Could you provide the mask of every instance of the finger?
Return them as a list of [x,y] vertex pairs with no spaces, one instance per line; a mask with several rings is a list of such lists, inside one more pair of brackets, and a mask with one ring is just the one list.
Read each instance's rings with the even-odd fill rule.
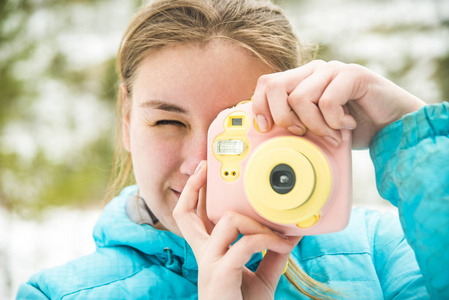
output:
[[344,109],[349,100],[354,100],[354,90],[356,87],[355,80],[357,80],[347,73],[342,73],[335,77],[323,93],[318,104],[326,122],[332,129],[354,129],[357,125],[355,119]]
[[238,238],[239,234],[246,235],[256,234],[260,233],[273,234],[272,230],[249,217],[232,211],[226,211],[217,223],[212,231],[210,239],[210,243],[214,249],[219,250],[218,254],[223,255],[227,252],[230,245]]
[[[268,102],[267,94],[267,90],[275,88],[278,83],[282,83],[282,86],[287,94],[288,94],[303,80],[312,74],[316,68],[326,63],[318,59],[298,68],[277,73],[264,75],[259,78],[253,97],[253,112],[256,117],[256,121],[259,128],[263,132],[270,130],[274,122],[270,105]],[[296,125],[302,125],[300,122]]]
[[302,237],[293,236],[295,237],[287,237],[292,242],[292,246],[288,254],[282,254],[275,252],[271,250],[268,250],[255,273],[261,278],[264,278],[264,282],[269,282],[276,286],[278,281],[284,270],[288,260],[290,254],[294,247],[298,244]]
[[205,185],[206,179],[206,166],[205,161],[202,161],[195,172],[188,180],[181,194],[181,196],[173,212],[173,216],[183,236],[195,252],[204,242],[208,237],[207,231],[202,220],[196,212],[197,202],[198,204],[199,190]]
[[207,188],[207,184],[202,188],[201,189],[199,194],[199,198],[197,208],[197,213],[203,222],[203,223],[209,235],[212,231],[214,227],[214,225],[210,220],[207,215],[206,200]]
[[237,268],[243,266],[251,259],[252,255],[256,253],[261,252],[266,249],[268,249],[278,253],[288,255],[291,251],[293,245],[292,241],[284,239],[273,233],[258,233],[260,234],[245,235],[234,244],[230,247],[226,254],[223,258],[229,266]]
[[273,121],[279,126],[286,128],[291,132],[298,135],[302,135],[307,131],[304,125],[299,119],[295,112],[292,110],[287,101],[288,97],[287,89],[284,85],[281,77],[278,77],[278,80],[274,81],[272,85],[267,88],[266,92],[266,96],[269,106]]
[[262,279],[265,283],[271,287],[277,286],[279,280],[287,264],[289,256],[289,253],[284,254],[280,254],[270,250],[268,250],[257,269],[255,273],[258,277]]
[[311,75],[302,81],[290,94],[288,100],[289,104],[307,128],[316,135],[324,137],[332,144],[336,147],[341,141],[341,136],[340,132],[330,127],[326,122],[318,106],[319,101],[326,88],[333,79],[336,73],[336,67],[327,65],[317,70]]
[[283,78],[279,78],[279,80],[284,80],[286,84],[286,88],[288,95],[303,81],[309,77],[313,74],[318,70],[322,68],[328,64],[327,62],[320,60],[314,60],[300,67],[282,72],[278,73],[280,77],[282,76]]
[[266,132],[270,130],[274,122],[271,115],[270,111],[269,104],[266,97],[266,84],[274,74],[270,74],[268,75],[264,75],[259,78],[252,99],[252,109],[255,116],[257,125],[262,132]]
[[329,127],[325,121],[318,106],[312,102],[304,101],[298,101],[294,109],[296,114],[299,115],[301,120],[307,128],[309,130],[313,133],[324,138],[327,142],[336,147],[341,143],[341,134],[340,132]]

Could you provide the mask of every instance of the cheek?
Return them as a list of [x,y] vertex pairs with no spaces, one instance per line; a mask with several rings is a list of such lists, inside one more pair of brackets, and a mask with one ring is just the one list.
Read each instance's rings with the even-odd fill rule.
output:
[[179,140],[169,139],[166,138],[162,135],[147,133],[143,134],[137,130],[135,131],[131,131],[131,152],[134,171],[136,180],[139,185],[143,184],[147,185],[153,183],[157,185],[164,181],[172,172],[177,171],[180,158]]

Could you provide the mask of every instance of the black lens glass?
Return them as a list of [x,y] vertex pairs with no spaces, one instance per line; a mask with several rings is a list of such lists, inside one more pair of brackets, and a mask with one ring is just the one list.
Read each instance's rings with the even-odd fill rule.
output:
[[295,173],[289,165],[285,164],[279,164],[271,171],[270,178],[270,183],[273,190],[279,194],[286,194],[291,191],[294,187],[296,182],[296,178]]

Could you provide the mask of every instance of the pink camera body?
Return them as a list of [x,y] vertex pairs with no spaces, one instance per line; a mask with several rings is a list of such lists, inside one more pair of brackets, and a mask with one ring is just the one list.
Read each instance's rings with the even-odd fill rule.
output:
[[348,224],[352,202],[351,134],[349,130],[342,130],[342,142],[339,147],[332,146],[322,138],[308,132],[303,136],[294,135],[284,128],[276,125],[268,132],[263,133],[258,130],[252,110],[251,101],[221,112],[212,123],[208,131],[207,208],[208,217],[213,223],[217,223],[225,211],[233,211],[250,217],[284,235],[297,236],[315,235],[343,230]]

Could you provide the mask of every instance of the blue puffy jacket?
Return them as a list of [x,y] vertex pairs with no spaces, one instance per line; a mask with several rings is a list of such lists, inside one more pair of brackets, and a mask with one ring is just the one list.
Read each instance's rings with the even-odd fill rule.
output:
[[[35,275],[19,289],[18,298],[41,299],[197,299],[197,265],[193,253],[185,240],[169,232],[157,230],[148,225],[139,225],[130,220],[126,212],[126,202],[135,197],[128,197],[137,191],[137,187],[127,187],[120,195],[107,205],[94,230],[94,238],[98,249],[92,254],[70,262],[63,266],[44,271]],[[405,240],[397,218],[390,214],[382,214],[362,209],[354,209],[349,226],[342,232],[318,236],[304,237],[293,253],[294,257],[308,274],[355,299],[409,299],[414,296],[418,299],[425,298],[426,293],[423,280],[413,253]],[[286,279],[282,278],[276,293],[276,299],[304,299]],[[262,256],[254,255],[248,266],[254,270]]]
[[[127,203],[135,198],[137,187],[133,186],[125,189],[107,205],[94,230],[94,234],[97,250],[92,254],[70,262],[65,265],[37,273],[19,288],[17,299],[26,299],[197,299],[197,266],[193,253],[185,240],[169,232],[157,230],[151,226],[132,222],[127,213]],[[415,255],[405,239],[397,217],[391,214],[374,212],[359,208],[353,210],[350,222],[347,228],[341,232],[315,236],[304,237],[292,253],[294,260],[311,276],[339,292],[342,299],[427,299],[428,295],[424,283],[424,279],[416,261]],[[419,115],[433,108],[427,108],[385,128],[373,141],[371,151],[376,167],[379,189],[383,195],[399,206],[403,225],[425,274],[426,284],[433,295],[442,295],[440,287],[438,277],[433,275],[434,265],[425,264],[429,254],[428,248],[422,249],[420,232],[428,227],[419,225],[412,216],[405,216],[410,210],[404,210],[401,188],[395,187],[397,177],[409,177],[413,174],[400,174],[405,170],[397,168],[399,159],[393,159],[404,148],[398,145],[409,139],[406,133],[401,140],[402,128],[407,128],[407,118]],[[283,276],[275,293],[275,299],[306,299]],[[262,257],[257,254],[246,265],[254,271]],[[438,176],[440,185],[445,185],[449,172]],[[424,126],[435,134],[434,126],[429,122],[425,125],[419,124],[419,132]],[[427,173],[436,171],[428,165],[426,176],[418,175],[424,183],[429,177]],[[432,243],[438,243],[441,236],[432,232]],[[449,213],[432,222],[442,222],[449,219]],[[415,152],[420,148],[414,141],[413,147],[404,147]],[[420,140],[437,139],[434,134],[427,138],[420,136]],[[432,202],[432,198],[422,198],[421,202]],[[449,148],[446,129],[446,156]],[[429,188],[426,184],[425,191],[419,190],[421,197]],[[441,105],[445,110],[445,116],[447,120],[447,105]],[[418,201],[415,194],[411,202]],[[440,234],[448,231],[434,231]],[[443,200],[445,193],[439,194]],[[382,149],[388,144],[388,150]],[[439,257],[445,256],[441,251]],[[409,126],[416,127],[416,123]]]
[[378,133],[371,145],[371,156],[375,166],[377,184],[380,195],[398,207],[400,218],[407,240],[415,252],[421,270],[424,275],[427,288],[432,299],[449,299],[449,149],[449,103],[445,103],[427,106],[415,113],[404,116],[401,122],[395,122]]

